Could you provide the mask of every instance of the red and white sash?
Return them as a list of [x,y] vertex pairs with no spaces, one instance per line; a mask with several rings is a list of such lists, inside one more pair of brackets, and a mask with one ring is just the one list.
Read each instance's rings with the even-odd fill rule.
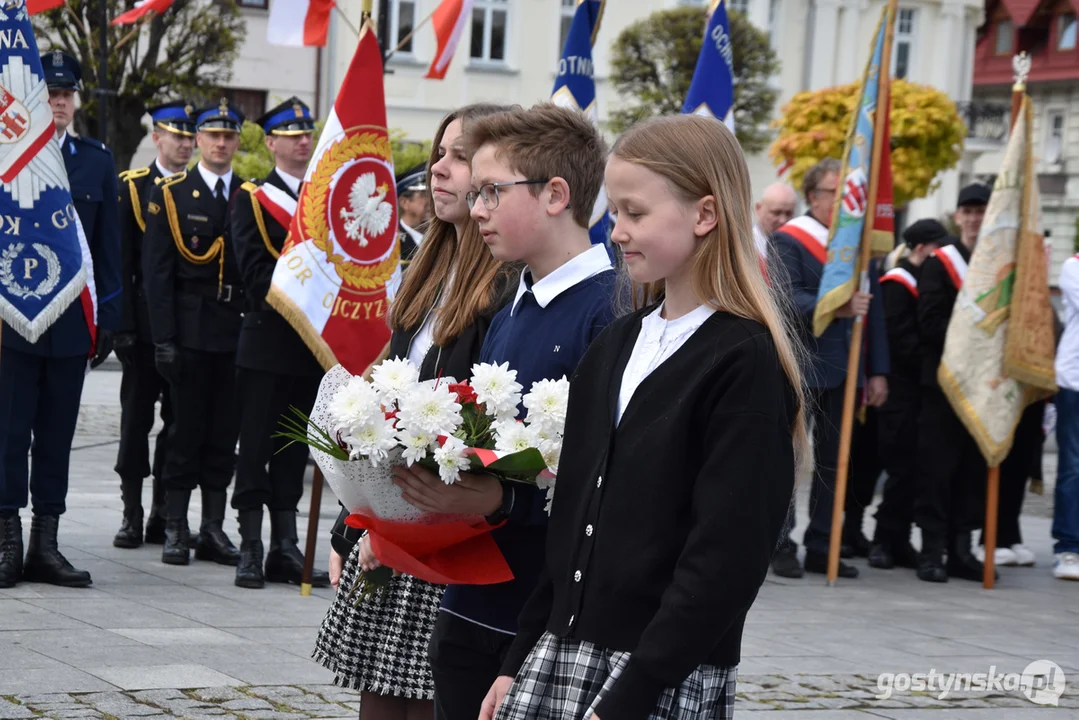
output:
[[252,193],[264,210],[268,213],[283,227],[287,230],[290,226],[297,207],[297,200],[283,190],[267,183],[263,183],[256,191]]
[[828,228],[810,216],[804,215],[793,219],[779,228],[776,232],[782,232],[796,239],[811,255],[823,265],[827,258]]
[[917,284],[917,280],[910,272],[903,268],[897,267],[887,272],[881,277],[880,282],[896,282],[906,287],[916,299],[919,295]]
[[949,245],[937,249],[932,255],[938,258],[944,266],[957,290],[961,288],[968,269],[968,264],[958,249],[953,245]]

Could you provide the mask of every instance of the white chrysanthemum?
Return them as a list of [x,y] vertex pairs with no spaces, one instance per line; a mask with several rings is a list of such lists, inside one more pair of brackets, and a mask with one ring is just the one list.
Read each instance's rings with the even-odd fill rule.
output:
[[419,371],[412,362],[407,359],[388,359],[381,363],[372,370],[372,385],[380,394],[384,403],[388,405],[398,401],[419,381]]
[[384,413],[381,406],[378,393],[371,384],[361,377],[353,377],[338,389],[330,403],[329,410],[337,425],[335,429],[339,430],[357,427],[384,417]]
[[477,401],[486,405],[487,414],[503,419],[516,417],[518,405],[521,401],[522,386],[516,381],[517,371],[509,369],[508,362],[498,365],[484,363],[472,367],[473,376],[470,383],[477,394]]
[[398,438],[399,444],[404,447],[403,458],[409,466],[425,457],[430,449],[435,445],[435,437],[429,434],[419,433],[405,432],[399,434]]
[[453,436],[446,438],[445,444],[434,452],[434,459],[438,466],[440,478],[445,484],[452,484],[458,481],[460,471],[468,469],[470,465],[470,461],[464,454],[466,447],[463,441]]
[[408,391],[399,403],[398,423],[402,431],[418,435],[422,434],[434,436],[452,435],[462,423],[461,407],[456,401],[456,396],[448,391],[448,386],[428,387],[419,384]]
[[394,430],[393,421],[382,418],[351,427],[342,439],[349,445],[351,459],[367,458],[375,466],[387,457],[388,451],[396,447],[398,443]]
[[513,453],[537,447],[539,442],[535,432],[532,428],[522,423],[510,420],[512,421],[498,421],[492,424],[495,440],[495,449],[499,452]]
[[[562,446],[561,438],[556,440],[540,440],[538,448],[543,457],[544,461],[551,473],[557,474],[558,467]],[[541,483],[540,487],[545,487]]]
[[541,380],[534,383],[529,393],[524,396],[523,403],[528,412],[528,420],[530,424],[538,424],[558,432],[564,427],[568,403],[569,381],[564,377],[559,380]]

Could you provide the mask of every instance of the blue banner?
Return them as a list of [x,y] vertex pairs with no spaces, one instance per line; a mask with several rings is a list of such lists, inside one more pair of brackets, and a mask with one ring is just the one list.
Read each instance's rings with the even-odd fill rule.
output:
[[[834,319],[835,311],[849,302],[859,282],[859,273],[867,269],[858,267],[869,201],[869,178],[879,178],[879,168],[871,168],[875,129],[875,118],[882,74],[889,70],[882,66],[882,59],[888,8],[885,8],[877,30],[872,53],[863,76],[861,95],[848,137],[835,208],[832,214],[827,252],[827,260],[823,269],[813,321],[814,333],[819,337]],[[867,214],[871,222],[876,214],[871,212]]]
[[47,86],[25,0],[8,0],[0,12],[0,41],[4,47],[0,59],[0,179],[4,183],[0,195],[0,316],[9,327],[34,343],[78,296],[87,282],[79,236],[80,224],[72,201],[67,173],[55,134]]
[[712,0],[704,38],[692,81],[682,110],[683,114],[696,114],[720,119],[733,133],[735,128],[733,111],[734,101],[734,83],[733,50],[726,4],[720,0]]
[[[558,72],[551,99],[557,105],[579,110],[587,114],[594,123],[598,122],[592,53],[593,42],[599,29],[606,0],[578,0],[572,22],[558,66]],[[593,244],[606,244],[608,239],[607,201],[605,193],[601,187],[590,221],[590,236]]]

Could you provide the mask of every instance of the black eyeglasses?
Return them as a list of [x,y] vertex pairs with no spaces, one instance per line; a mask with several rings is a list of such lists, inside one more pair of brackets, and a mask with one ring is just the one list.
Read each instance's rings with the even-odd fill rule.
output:
[[487,210],[493,210],[497,208],[499,204],[499,188],[519,185],[542,184],[549,182],[548,178],[516,181],[488,183],[481,186],[478,191],[471,191],[466,194],[466,198],[469,208],[474,207],[477,199],[482,199],[484,205]]

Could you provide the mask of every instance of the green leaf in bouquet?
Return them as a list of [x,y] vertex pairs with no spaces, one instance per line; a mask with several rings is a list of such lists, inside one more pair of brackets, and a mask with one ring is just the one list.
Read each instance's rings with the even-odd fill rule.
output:
[[470,456],[473,469],[482,470],[496,474],[508,480],[536,485],[536,478],[547,466],[540,451],[534,447],[506,455],[485,467],[477,456]]
[[364,600],[369,598],[388,585],[393,576],[393,569],[383,566],[370,571],[360,571],[346,600],[354,600],[353,605],[357,606]]
[[272,436],[290,440],[278,452],[282,451],[294,443],[301,443],[330,455],[337,459],[345,461],[349,460],[349,453],[340,447],[335,437],[323,428],[313,423],[308,415],[295,406],[290,405],[288,410],[280,419],[278,424],[281,429]]

